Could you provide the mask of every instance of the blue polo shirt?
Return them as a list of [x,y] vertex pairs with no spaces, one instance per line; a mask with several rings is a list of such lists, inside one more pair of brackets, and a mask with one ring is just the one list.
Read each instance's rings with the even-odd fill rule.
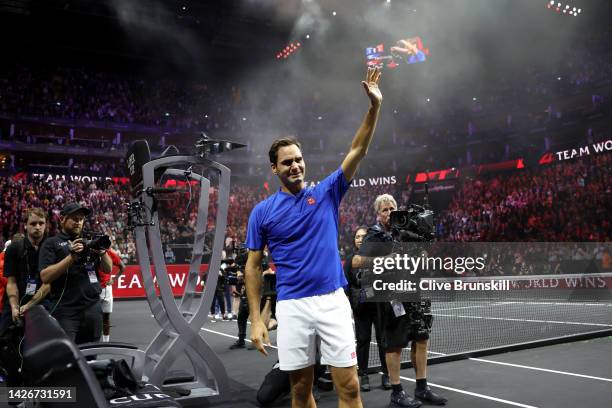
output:
[[267,244],[276,268],[277,284],[277,299],[282,300],[302,298],[329,293],[347,284],[342,268],[338,248],[338,231],[339,203],[350,186],[340,167],[337,170],[314,187],[303,188],[296,196],[280,190],[255,206],[249,217],[246,246],[252,250],[261,250]]

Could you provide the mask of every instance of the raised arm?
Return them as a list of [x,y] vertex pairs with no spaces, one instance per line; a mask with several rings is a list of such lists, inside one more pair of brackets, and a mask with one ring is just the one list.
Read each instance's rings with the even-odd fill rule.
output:
[[367,72],[366,81],[361,81],[370,100],[370,106],[363,120],[352,141],[350,149],[342,164],[342,170],[347,181],[350,181],[354,176],[362,159],[366,154],[374,133],[382,100],[382,96],[378,84],[381,74],[380,68],[369,68]]

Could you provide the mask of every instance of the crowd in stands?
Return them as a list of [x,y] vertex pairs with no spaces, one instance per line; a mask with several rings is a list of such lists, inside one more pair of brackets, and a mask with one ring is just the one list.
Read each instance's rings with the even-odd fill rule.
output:
[[575,241],[579,242],[588,241],[600,242],[611,241],[612,225],[609,218],[612,208],[610,180],[612,176],[612,154],[582,158],[572,162],[564,162],[540,169],[536,168],[518,172],[507,176],[480,177],[464,181],[445,214],[441,217],[437,229],[438,236],[447,241]]
[[[216,84],[212,81],[154,80],[68,67],[38,68],[16,63],[4,65],[0,71],[0,113],[26,117],[56,118],[156,126],[161,130],[168,128],[198,131],[229,131],[234,138],[240,130],[245,130],[246,139],[253,141],[252,132],[267,132],[271,126],[309,139],[305,149],[327,151],[345,148],[348,141],[340,143],[334,135],[355,127],[363,107],[357,101],[347,100],[336,92],[327,94],[320,90],[294,88],[284,89],[284,96],[295,104],[281,115],[268,111],[269,105],[261,101],[273,100],[275,95],[265,88],[252,90],[245,85]],[[426,103],[416,104],[401,92],[386,94],[387,102],[383,108],[385,120],[379,123],[380,130],[385,136],[374,139],[373,150],[399,146],[407,148],[427,147],[429,152],[443,147],[462,146],[459,153],[449,159],[452,165],[459,166],[485,161],[498,161],[512,154],[513,145],[507,143],[509,135],[521,130],[553,125],[573,115],[589,114],[598,111],[610,113],[610,96],[602,88],[612,79],[612,58],[608,50],[594,51],[587,48],[567,49],[560,65],[543,67],[527,66],[518,72],[504,72],[494,81],[487,81],[476,97],[466,97],[470,92],[460,86],[445,91],[445,96]],[[33,134],[16,132],[16,136],[28,143],[47,143],[46,138]],[[562,99],[583,93],[592,103],[586,107],[582,98],[578,104],[562,104]],[[489,136],[505,142],[485,146],[473,142],[486,140]],[[77,140],[75,144],[99,146],[99,141]],[[603,44],[612,36],[608,34],[590,44]],[[111,132],[106,147],[112,147],[115,134]],[[547,143],[541,135],[537,147],[543,149]],[[155,135],[153,143],[163,145],[162,136]],[[471,144],[466,154],[466,143]]]
[[[437,241],[447,242],[609,242],[612,238],[610,187],[612,155],[603,154],[541,167],[517,170],[508,174],[496,174],[460,180],[448,208],[437,215],[436,230]],[[136,250],[132,235],[127,226],[126,204],[130,199],[129,185],[107,180],[52,180],[21,177],[0,177],[0,228],[3,240],[24,229],[22,215],[27,207],[43,207],[49,214],[49,233],[57,232],[60,209],[65,202],[72,200],[82,203],[93,210],[88,227],[89,231],[108,234],[124,260],[131,264],[136,263]],[[194,183],[191,188],[166,196],[158,202],[159,218],[165,257],[169,262],[188,263],[196,224],[197,205],[200,191],[198,183]],[[376,222],[373,202],[378,194],[391,193],[400,206],[414,201],[412,185],[397,184],[350,188],[340,207],[339,246],[342,256],[352,251],[354,231],[361,225],[369,226]],[[260,201],[273,192],[267,186],[234,184],[231,189],[226,237],[233,242],[240,243],[245,242],[248,217],[252,208]],[[541,246],[527,247],[523,253],[534,258],[543,256],[558,262],[562,257],[575,259],[601,257],[603,251],[576,247],[563,254],[557,253],[555,248],[547,248],[544,256]],[[218,191],[211,188],[205,254],[212,246],[212,234],[218,209],[216,203]],[[490,254],[490,274],[502,273],[498,266],[513,261],[510,254]],[[532,273],[517,266],[516,274]],[[548,272],[555,273],[554,266]]]

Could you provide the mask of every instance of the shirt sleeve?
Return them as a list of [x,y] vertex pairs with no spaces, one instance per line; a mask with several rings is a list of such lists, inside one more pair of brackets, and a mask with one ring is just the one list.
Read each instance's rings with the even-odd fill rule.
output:
[[249,217],[247,232],[246,247],[251,250],[261,250],[265,247],[266,239],[262,226],[262,215],[261,206],[257,205],[252,211]]
[[352,254],[347,257],[346,258],[343,265],[344,274],[347,281],[347,286],[344,288],[346,289],[351,286],[352,280],[352,262],[354,255]]
[[51,239],[46,239],[43,243],[40,249],[39,254],[39,267],[38,265],[39,272],[47,267],[61,261],[56,259],[56,255],[55,253],[54,246],[55,240]]
[[341,167],[340,166],[337,170],[324,179],[321,183],[329,192],[335,204],[339,206],[341,200],[350,187],[350,183],[346,179]]
[[107,252],[112,261],[112,265],[115,266],[119,267],[122,261],[115,251],[109,249]]
[[18,277],[18,269],[17,271],[19,261],[18,246],[21,245],[17,242],[15,242],[10,244],[6,251],[4,258],[4,277],[8,278],[9,277]]

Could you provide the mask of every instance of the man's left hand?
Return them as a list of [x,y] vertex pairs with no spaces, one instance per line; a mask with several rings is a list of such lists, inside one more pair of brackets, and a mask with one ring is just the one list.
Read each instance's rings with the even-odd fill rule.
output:
[[369,67],[367,73],[366,77],[366,81],[361,81],[367,94],[370,99],[372,106],[377,108],[380,107],[383,98],[380,90],[378,84],[381,74],[381,69],[376,67],[375,68]]

